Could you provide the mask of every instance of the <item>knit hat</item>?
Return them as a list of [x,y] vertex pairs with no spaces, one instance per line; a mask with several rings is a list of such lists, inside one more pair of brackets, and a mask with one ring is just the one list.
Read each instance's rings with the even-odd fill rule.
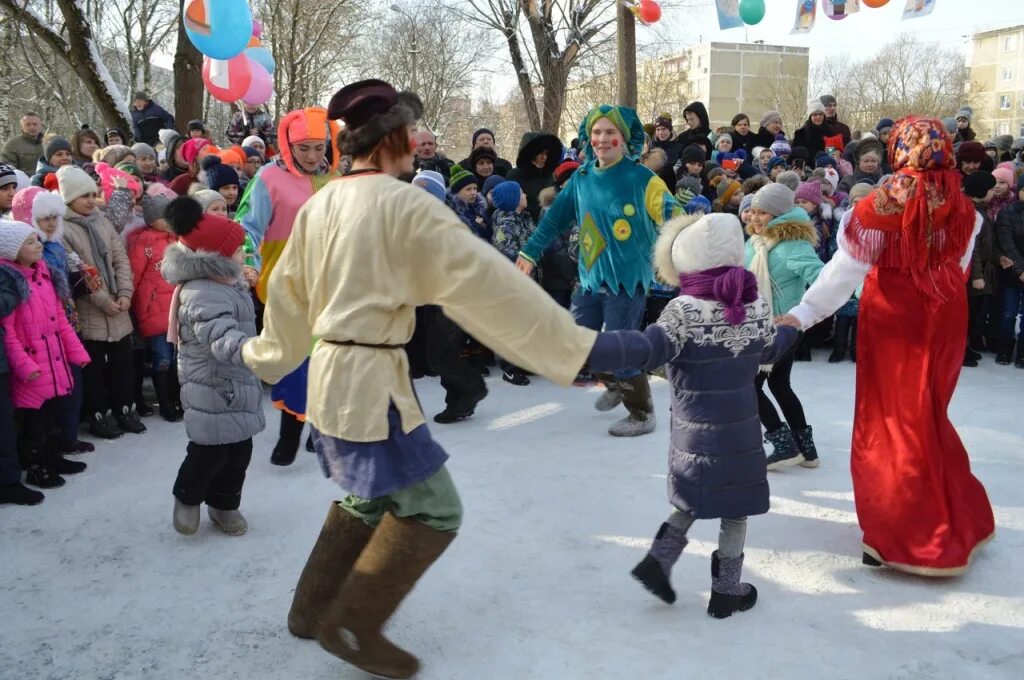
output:
[[111,145],[104,148],[99,152],[100,156],[99,162],[107,163],[108,165],[115,166],[123,161],[127,156],[132,155],[132,151],[130,147],[122,144]]
[[760,158],[761,153],[765,151],[771,151],[767,147],[761,146],[757,146],[752,149],[752,156],[751,158],[752,162],[758,162]]
[[257,149],[257,150],[266,148],[266,144],[261,137],[254,135],[250,135],[243,139],[241,146],[243,147],[251,147]]
[[1013,137],[1010,135],[1000,135],[995,137],[993,141],[997,149],[1002,153],[1010,151],[1013,143]]
[[883,118],[878,121],[875,128],[877,132],[881,133],[886,130],[890,130],[894,127],[894,123],[893,119],[889,118]]
[[673,122],[670,116],[663,114],[656,118],[654,125],[655,131],[658,128],[667,128],[671,132],[673,129]]
[[1002,165],[993,170],[991,174],[998,180],[1001,180],[1007,183],[1008,185],[1013,186],[1016,178],[1013,170],[1009,168],[1003,167]]
[[249,146],[242,146],[241,149],[244,155],[246,160],[252,158],[256,158],[262,161],[263,157],[259,151],[253,147]]
[[703,195],[696,195],[684,205],[684,210],[688,215],[703,214],[709,214],[713,212],[713,207],[710,201]]
[[[493,174],[485,179],[483,186],[482,192],[485,196],[501,183],[505,181],[505,178],[497,174]],[[443,176],[442,178],[438,172],[438,175],[441,179],[442,186],[444,186]],[[424,170],[419,173],[424,175]]]
[[519,206],[522,194],[522,189],[518,182],[512,181],[505,181],[494,188],[492,196],[492,201],[496,209],[508,213],[515,212]]
[[492,139],[492,140],[496,138],[494,132],[489,129],[485,128],[479,128],[473,132],[472,137],[471,143],[471,147],[475,147],[477,140],[480,135],[485,134],[489,135]]
[[201,137],[187,140],[182,144],[182,156],[186,163],[190,165],[194,163],[198,157],[201,150],[205,147],[211,145],[210,141]]
[[568,160],[562,163],[555,168],[554,175],[555,184],[560,187],[566,183],[580,166],[580,164],[574,161]]
[[831,187],[831,192],[834,194],[837,189],[840,178],[838,171],[832,167],[824,168],[824,179],[828,182]]
[[32,226],[20,221],[0,220],[0,258],[8,260],[16,260],[19,252],[27,239],[31,236],[35,236],[36,233]]
[[66,205],[78,198],[90,193],[98,193],[98,188],[95,181],[83,170],[73,165],[59,168],[56,174],[58,182],[59,191],[62,199]]
[[245,230],[235,222],[217,215],[205,214],[201,205],[190,197],[185,196],[174,199],[166,206],[165,217],[179,238],[179,242],[194,251],[205,251],[219,254],[229,259],[245,243]]
[[741,215],[745,211],[751,209],[754,197],[754,194],[746,194],[741,201],[738,211]]
[[456,164],[452,167],[450,172],[449,189],[453,194],[457,194],[463,189],[470,185],[477,185],[477,180],[475,175]]
[[207,187],[212,190],[218,190],[223,187],[233,185],[239,185],[239,178],[237,173],[233,167],[224,164],[219,156],[215,155],[210,155],[203,158],[200,165],[205,173]]
[[109,144],[109,140],[112,135],[118,136],[121,140],[121,145],[128,140],[124,133],[120,130],[116,128],[111,128],[106,130],[104,138]]
[[819,152],[815,157],[814,162],[815,168],[820,168],[827,167],[836,168],[837,164],[834,158],[825,152]]
[[765,170],[769,173],[774,169],[781,166],[785,169],[789,168],[788,162],[785,158],[780,156],[776,156],[769,161]]
[[[211,206],[218,201],[222,201],[226,203],[226,199],[217,191],[209,189],[201,189],[190,194],[190,197],[200,204],[201,209],[204,213],[208,211]],[[202,186],[200,185],[192,185],[195,186]]]
[[203,132],[207,131],[206,130],[205,123],[199,119],[193,119],[188,122],[187,129],[190,131],[195,130]]
[[856,200],[865,198],[871,194],[875,189],[874,185],[868,182],[861,181],[854,185],[849,192],[849,196],[851,203]]
[[963,180],[963,186],[964,192],[968,197],[976,199],[984,199],[988,192],[996,186],[996,180],[992,173],[980,171],[966,176]]
[[117,164],[116,169],[134,177],[138,180],[138,187],[141,188],[145,182],[141,170],[136,163],[124,162]]
[[972,122],[973,116],[973,109],[969,106],[965,106],[958,110],[955,116],[955,119],[966,119],[968,123]]
[[148,195],[144,195],[141,202],[143,218],[147,225],[152,225],[158,220],[164,218],[165,210],[170,201],[167,197],[160,195],[154,196]]
[[715,145],[717,149],[717,144],[723,140],[728,140],[731,144],[733,141],[732,135],[728,133],[723,133],[719,135],[715,141]]
[[823,106],[836,105],[837,101],[835,96],[830,94],[820,96],[820,101]]
[[139,90],[133,94],[133,100],[140,100],[149,101],[150,98],[148,94],[143,91]]
[[170,150],[175,143],[181,139],[180,134],[171,129],[163,129],[158,132],[158,137],[161,143],[165,148],[165,150]]
[[777,156],[789,156],[792,152],[792,148],[783,134],[777,135],[773,144],[771,145],[770,150]]
[[807,117],[809,118],[816,113],[825,114],[825,108],[823,104],[820,99],[817,100],[813,100],[808,104],[807,111]]
[[804,182],[800,184],[794,195],[794,200],[801,199],[811,203],[817,207],[822,203],[823,199],[820,182],[813,181],[811,182]]
[[772,122],[778,120],[776,121],[782,122],[783,118],[780,112],[776,110],[768,110],[762,117],[760,123],[761,127],[765,127]]
[[830,147],[837,149],[841,152],[845,150],[846,147],[843,136],[840,134],[833,136],[827,136],[823,138],[823,142],[826,149]]
[[734,180],[730,180],[726,175],[722,175],[712,180],[711,185],[715,187],[717,194],[716,204],[723,209],[728,207],[730,200],[737,191],[741,191],[741,184]]
[[795,192],[799,187],[802,182],[801,175],[794,171],[787,170],[779,174],[775,182],[782,184]]
[[[413,184],[425,189],[434,196],[443,202],[445,201],[447,192],[443,176],[437,171],[420,170],[415,176],[412,181]],[[498,176],[494,175],[500,182],[504,180]],[[489,176],[488,180],[492,179]]]
[[50,160],[53,155],[60,151],[72,152],[72,148],[70,143],[66,138],[59,136],[55,136],[44,146],[44,159],[46,163],[50,163]]
[[983,163],[988,158],[983,145],[979,142],[975,141],[968,141],[960,144],[956,152],[957,162]]
[[774,183],[765,186],[755,194],[751,208],[763,210],[775,217],[782,215],[794,208],[795,192],[782,184]]
[[12,166],[6,164],[0,163],[0,188],[12,184],[17,184],[17,178],[15,170]]
[[682,191],[688,191],[694,195],[702,194],[703,188],[700,178],[688,174],[682,176],[677,182],[675,188],[677,192]]
[[136,160],[143,157],[150,157],[154,159],[158,158],[157,154],[154,148],[148,144],[142,142],[134,144],[131,148],[131,152],[136,158]]
[[1024,149],[1024,136],[1015,138],[1011,146],[1011,152],[1018,152]]
[[703,146],[696,144],[691,144],[684,148],[680,156],[680,161],[684,166],[688,163],[694,163],[698,162],[703,164],[707,164],[707,156],[705,148]]

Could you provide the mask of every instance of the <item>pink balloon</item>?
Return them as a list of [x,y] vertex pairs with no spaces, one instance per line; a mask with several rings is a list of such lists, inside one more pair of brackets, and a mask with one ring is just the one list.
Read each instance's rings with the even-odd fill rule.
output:
[[253,73],[249,57],[243,53],[227,61],[227,67],[226,80],[223,73],[220,78],[211,73],[212,61],[209,57],[204,57],[202,71],[203,82],[213,98],[225,103],[231,103],[236,101],[244,95],[251,88]]
[[241,98],[244,103],[254,106],[261,105],[267,102],[273,96],[273,78],[265,68],[259,63],[246,56],[251,70],[251,82],[248,89]]
[[254,18],[252,22],[252,36],[257,38],[261,38],[263,30],[262,22],[259,20]]

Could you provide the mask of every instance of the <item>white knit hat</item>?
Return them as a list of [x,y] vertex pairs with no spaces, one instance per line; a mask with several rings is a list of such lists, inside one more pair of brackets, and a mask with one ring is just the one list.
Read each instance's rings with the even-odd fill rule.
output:
[[16,260],[19,252],[27,239],[31,236],[35,236],[36,233],[32,226],[18,221],[0,220],[0,259],[12,260]]
[[66,205],[78,198],[90,193],[98,193],[98,189],[94,180],[84,171],[76,166],[71,165],[59,168],[56,174],[60,196]]
[[244,147],[248,146],[253,148],[262,149],[266,150],[266,144],[263,139],[255,135],[251,135],[243,139],[241,146]]

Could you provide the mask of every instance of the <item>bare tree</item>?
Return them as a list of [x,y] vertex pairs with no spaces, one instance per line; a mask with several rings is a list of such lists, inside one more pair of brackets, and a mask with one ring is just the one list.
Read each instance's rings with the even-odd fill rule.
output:
[[152,90],[152,57],[180,22],[180,4],[174,0],[119,0],[113,10],[117,15],[117,21],[113,23],[110,40],[120,48],[116,52],[123,63],[124,72],[122,76],[131,91]]
[[[187,125],[189,120],[202,118],[204,87],[202,79],[202,55],[192,44],[185,31],[184,22],[179,19],[177,23],[176,49],[174,60],[174,86],[175,120],[177,130],[184,135],[187,131]],[[184,8],[185,0],[179,0],[179,18]]]
[[785,129],[791,132],[801,127],[807,120],[808,82],[806,75],[798,77],[788,75],[778,70],[765,71],[757,74],[752,90],[745,103],[747,109],[760,110],[776,110],[782,115]]

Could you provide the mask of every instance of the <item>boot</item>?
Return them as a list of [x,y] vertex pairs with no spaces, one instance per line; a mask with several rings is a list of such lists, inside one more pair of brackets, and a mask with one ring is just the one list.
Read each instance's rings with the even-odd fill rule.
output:
[[850,338],[849,353],[851,362],[856,364],[856,344],[858,319],[853,317],[851,325]]
[[324,611],[347,578],[354,564],[375,530],[360,519],[340,508],[336,502],[332,502],[321,531],[298,581],[288,618],[288,628],[292,635],[305,639],[314,639]]
[[146,432],[147,428],[141,421],[140,415],[135,404],[121,407],[121,413],[116,416],[117,423],[122,431],[137,434],[141,434]]
[[111,411],[107,410],[106,412],[95,412],[89,426],[90,433],[95,436],[106,439],[115,439],[121,437],[124,433],[118,424]]
[[812,361],[810,342],[805,335],[801,340],[797,347],[795,354],[795,361],[804,362],[808,362]]
[[157,394],[159,405],[159,414],[166,422],[179,422],[184,418],[177,410],[175,401],[171,394],[171,390],[170,379],[168,370],[158,370],[153,372],[153,382]]
[[133,351],[134,358],[135,394],[134,399],[136,412],[141,417],[150,417],[155,413],[151,406],[146,402],[143,391],[143,384],[146,371],[146,351],[139,349]]
[[629,416],[610,426],[609,432],[612,436],[629,437],[639,436],[653,432],[656,428],[656,421],[651,396],[649,380],[646,375],[641,375],[634,378],[619,382],[623,403],[629,412]]
[[828,359],[828,363],[838,363],[844,360],[849,348],[849,337],[852,317],[836,317],[834,332],[834,349]]
[[388,678],[409,678],[419,670],[419,662],[415,657],[390,642],[382,633],[382,628],[430,565],[437,560],[455,537],[454,533],[437,531],[415,520],[398,518],[388,512],[384,517],[354,565],[340,592],[323,614],[323,624],[317,632],[317,638],[324,649],[367,673]]
[[91,443],[79,440],[73,442],[64,446],[61,452],[64,455],[72,455],[92,452],[95,451],[95,446]]
[[671,585],[669,577],[672,568],[688,543],[685,532],[666,522],[661,525],[650,550],[641,562],[630,573],[650,592],[666,603],[671,604],[676,600],[676,594]]
[[279,438],[271,455],[270,462],[275,465],[282,466],[288,466],[294,462],[299,448],[303,426],[303,422],[287,411],[281,411],[281,416],[279,432]]
[[599,373],[595,373],[594,377],[604,385],[606,389],[599,397],[595,403],[595,407],[598,411],[603,412],[611,411],[620,405],[623,401],[623,396],[618,382],[611,374]]
[[804,461],[798,464],[806,468],[819,468],[820,462],[813,438],[813,430],[811,426],[807,426],[794,432],[798,448],[803,456]]
[[482,380],[478,391],[472,393],[464,394],[453,401],[453,403],[447,405],[445,409],[434,417],[434,422],[441,424],[451,424],[465,420],[474,415],[476,406],[487,396],[488,391]]
[[784,425],[778,429],[765,435],[765,440],[773,445],[773,454],[767,458],[767,470],[776,470],[786,467],[802,464],[805,460],[788,425]]
[[27,506],[37,505],[44,500],[44,494],[30,489],[18,482],[14,482],[16,483],[0,485],[0,505],[5,504],[11,504]]
[[727,618],[737,611],[747,611],[755,605],[757,598],[757,591],[755,587],[749,584],[740,582],[744,558],[742,554],[736,558],[719,559],[717,549],[712,555],[712,591],[707,611],[712,617],[720,619]]
[[26,471],[26,484],[40,488],[57,488],[65,485],[65,480],[61,477],[56,468],[53,456],[48,453],[45,441],[40,439],[36,441],[27,441],[19,444],[19,462]]
[[173,515],[173,525],[176,531],[184,535],[193,535],[197,531],[200,520],[200,505],[187,505],[175,497],[175,503]]
[[208,506],[208,516],[215,526],[228,536],[238,536],[247,533],[247,523],[243,515],[237,509],[231,510],[221,510]]
[[995,360],[997,364],[1004,365],[1009,365],[1013,362],[1014,340],[1010,338],[1010,340],[1001,342],[1000,351],[998,352]]

